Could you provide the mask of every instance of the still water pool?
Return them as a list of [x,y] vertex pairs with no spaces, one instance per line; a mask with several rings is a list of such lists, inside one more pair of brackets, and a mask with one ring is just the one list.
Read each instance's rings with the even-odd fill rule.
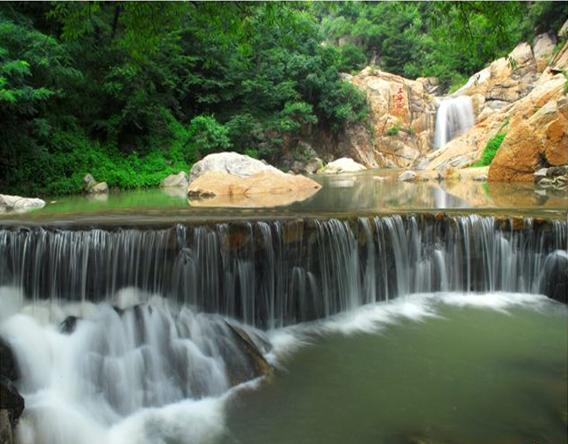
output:
[[566,307],[535,296],[502,294],[482,295],[413,296],[393,303],[366,307],[329,321],[287,329],[274,334],[274,343],[285,355],[279,362],[280,369],[272,379],[258,390],[244,391],[228,403],[226,432],[220,442],[250,444],[378,443],[393,444],[429,443],[562,444],[567,443],[568,408],[567,379],[568,319]]

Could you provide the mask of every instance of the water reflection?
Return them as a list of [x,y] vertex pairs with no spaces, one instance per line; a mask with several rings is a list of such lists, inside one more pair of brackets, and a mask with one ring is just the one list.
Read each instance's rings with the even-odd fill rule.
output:
[[138,190],[111,193],[107,195],[88,197],[80,195],[59,198],[42,209],[23,215],[10,215],[0,216],[0,223],[15,223],[19,221],[64,220],[76,221],[81,218],[94,222],[110,216],[115,221],[147,217],[173,220],[177,218],[221,218],[299,215],[371,213],[423,210],[480,209],[495,209],[523,211],[546,210],[568,211],[568,193],[560,191],[538,189],[532,184],[513,184],[478,182],[467,180],[448,182],[427,181],[417,182],[397,182],[398,171],[375,170],[351,175],[327,176],[313,176],[322,185],[322,189],[310,197],[291,195],[289,200],[282,200],[281,196],[265,195],[260,198],[243,202],[228,198],[197,201],[188,199],[184,188]]

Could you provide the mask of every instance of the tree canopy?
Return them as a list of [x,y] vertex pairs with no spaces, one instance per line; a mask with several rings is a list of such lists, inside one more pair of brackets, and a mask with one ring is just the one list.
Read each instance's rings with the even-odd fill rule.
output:
[[374,63],[383,69],[410,77],[437,75],[447,86],[459,82],[494,58],[507,52],[520,40],[554,27],[568,14],[566,3],[469,2],[465,3],[347,3],[125,2],[85,2],[47,3],[8,2],[0,5],[0,189],[6,192],[59,194],[80,191],[82,177],[89,171],[98,179],[123,188],[156,185],[164,175],[184,169],[209,152],[229,149],[273,160],[299,140],[299,135],[312,127],[338,134],[348,125],[366,119],[366,100],[356,88],[341,79],[339,75]]

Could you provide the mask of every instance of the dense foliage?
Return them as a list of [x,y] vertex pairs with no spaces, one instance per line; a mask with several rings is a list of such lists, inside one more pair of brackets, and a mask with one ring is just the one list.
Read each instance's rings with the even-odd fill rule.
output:
[[178,3],[114,2],[36,3],[12,2],[0,4],[0,188],[1,192],[58,194],[80,191],[82,177],[88,172],[112,185],[124,188],[156,185],[165,175],[185,169],[207,153],[229,149],[272,160],[295,146],[301,135],[315,129],[340,133],[347,124],[365,119],[365,98],[353,86],[340,80],[340,72],[356,70],[370,63],[407,76],[438,75],[446,85],[460,80],[535,32],[553,28],[568,14],[566,3],[319,3]]
[[494,59],[505,55],[520,41],[532,39],[536,34],[549,31],[556,32],[568,16],[568,2],[497,2],[469,1],[465,2],[367,2],[323,3],[316,5],[325,35],[331,42],[357,48],[365,56],[357,63],[353,63],[352,68],[357,69],[368,63],[376,64],[385,70],[411,78],[422,76],[434,76],[439,78],[446,87],[457,88],[472,74]]

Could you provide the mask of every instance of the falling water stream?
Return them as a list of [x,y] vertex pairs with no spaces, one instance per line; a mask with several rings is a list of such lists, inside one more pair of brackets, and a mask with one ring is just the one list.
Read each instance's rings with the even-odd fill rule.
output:
[[[410,215],[179,224],[171,227],[103,228],[5,228],[0,230],[0,336],[14,351],[22,376],[16,384],[26,400],[26,410],[17,431],[20,444],[148,444],[163,443],[346,442],[352,435],[359,442],[401,443],[414,433],[446,436],[449,442],[504,442],[496,439],[522,436],[518,432],[500,433],[493,424],[485,435],[461,425],[475,414],[483,415],[482,404],[468,405],[467,397],[484,388],[491,403],[493,382],[463,369],[463,361],[495,372],[496,379],[512,376],[507,390],[520,390],[536,377],[535,396],[551,413],[540,424],[537,420],[526,436],[543,438],[540,442],[555,442],[567,407],[557,394],[565,389],[566,361],[560,349],[566,345],[566,307],[552,300],[563,300],[568,283],[568,220],[514,219],[486,216]],[[244,333],[277,370],[271,381],[262,385],[235,329]],[[486,364],[499,355],[503,360],[534,359],[525,376]],[[420,374],[441,393],[432,410],[415,385]],[[336,428],[342,416],[347,427],[361,427],[345,436]],[[446,415],[449,404],[458,406],[464,417]],[[517,408],[519,423],[531,412],[531,406]],[[325,407],[326,403],[339,407],[346,402],[354,405],[337,411]],[[459,384],[456,401],[447,396]],[[479,325],[496,326],[494,331],[477,329]],[[427,424],[438,424],[440,430],[430,430]],[[514,339],[525,334],[527,343]]]
[[436,115],[436,120],[434,142],[434,147],[438,149],[442,147],[448,142],[463,133],[474,125],[475,120],[471,98],[468,96],[459,96],[457,97],[445,99],[441,101]]

